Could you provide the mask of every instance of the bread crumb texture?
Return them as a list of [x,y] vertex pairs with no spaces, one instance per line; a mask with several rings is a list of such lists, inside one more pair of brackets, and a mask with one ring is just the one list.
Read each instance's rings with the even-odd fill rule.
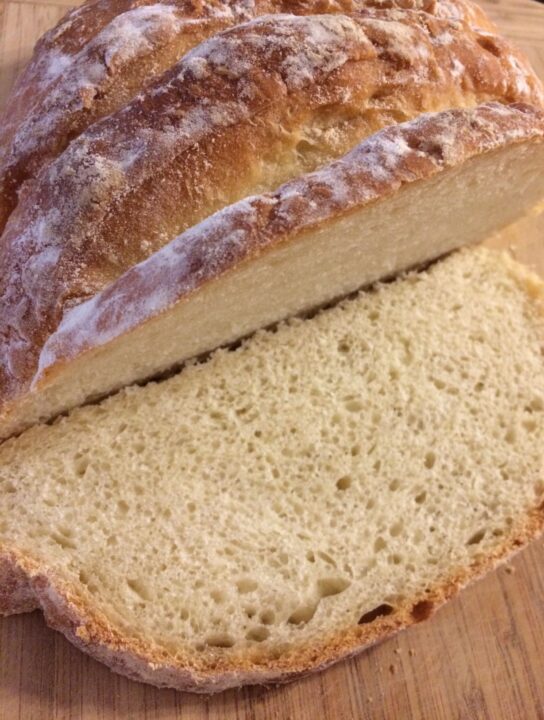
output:
[[[98,405],[82,408],[52,425],[37,427],[0,446],[1,538],[3,546],[28,555],[68,588],[73,600],[94,608],[121,636],[145,644],[174,662],[188,662],[203,670],[249,658],[272,662],[297,647],[310,648],[393,614],[484,556],[494,555],[523,524],[544,496],[544,409],[543,316],[533,282],[529,293],[520,270],[500,256],[483,250],[463,251],[424,271],[362,293],[307,320],[292,320],[271,331],[262,331],[234,350],[219,350],[206,362],[192,365],[170,380],[129,389]],[[422,619],[431,612],[423,600],[417,607]]]

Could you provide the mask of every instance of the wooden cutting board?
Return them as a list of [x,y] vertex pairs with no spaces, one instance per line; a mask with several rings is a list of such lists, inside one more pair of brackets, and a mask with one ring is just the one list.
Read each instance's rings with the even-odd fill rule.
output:
[[[544,720],[544,541],[539,541],[518,555],[514,560],[464,592],[430,620],[323,673],[282,688],[268,690],[253,688],[234,691],[210,699],[154,688],[119,677],[73,648],[61,635],[46,628],[39,613],[0,620],[0,720],[405,720]],[[35,40],[73,4],[68,0],[0,0],[0,106],[4,101],[14,77],[31,52]],[[483,4],[506,33],[527,51],[537,69],[544,78],[544,7],[533,0],[489,0]],[[517,255],[536,266],[544,275],[544,221],[531,220],[492,242],[498,244],[518,243]]]

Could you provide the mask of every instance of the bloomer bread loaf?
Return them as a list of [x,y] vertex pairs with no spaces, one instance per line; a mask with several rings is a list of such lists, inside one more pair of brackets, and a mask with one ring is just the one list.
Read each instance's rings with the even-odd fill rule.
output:
[[47,622],[84,650],[129,677],[175,688],[211,692],[246,683],[282,682],[323,667],[429,615],[455,591],[541,531],[544,521],[544,284],[510,261],[482,250],[464,250],[423,272],[378,288],[304,321],[293,321],[274,332],[261,332],[234,351],[218,351],[208,363],[194,365],[167,381],[124,391],[99,405],[78,409],[52,426],[38,426],[0,446],[0,611],[9,613],[43,609]]
[[35,178],[39,170],[61,153],[71,141],[96,120],[117,110],[195,45],[220,30],[263,14],[287,12],[302,15],[402,8],[422,10],[445,19],[467,22],[478,31],[482,47],[488,46],[517,62],[530,83],[535,81],[524,58],[502,40],[498,47],[494,38],[486,34],[495,30],[479,8],[464,0],[386,0],[253,0],[202,0],[198,2],[175,0],[169,3],[153,3],[136,0],[104,0],[88,3],[70,13],[38,43],[33,58],[17,83],[8,101],[8,109],[0,125],[0,230],[17,201],[17,194],[22,184]]
[[506,225],[544,196],[544,114],[527,106],[504,106],[492,103],[471,111],[461,110],[426,115],[414,121],[386,129],[370,138],[342,159],[315,173],[290,181],[277,191],[238,202],[194,227],[119,278],[98,295],[68,311],[43,348],[30,393],[23,385],[22,395],[4,415],[2,426],[4,435],[137,380],[153,376],[182,361],[239,338],[263,326],[337,298],[371,282],[439,256],[463,244],[484,240],[494,228]]
[[[328,163],[354,147],[363,138],[386,126],[418,116],[422,111],[477,105],[492,98],[506,104],[521,98],[541,106],[543,93],[538,81],[501,39],[474,27],[465,19],[452,21],[420,10],[376,9],[343,15],[268,15],[230,29],[202,43],[126,105],[86,129],[23,190],[2,236],[0,294],[0,371],[2,435],[48,414],[50,407],[35,392],[50,361],[41,352],[69,311],[105,288],[184,231],[222,207],[248,195],[276,189],[280,183]],[[503,142],[515,142],[523,152],[534,146],[534,160],[513,163],[508,183],[527,190],[506,203],[501,199],[480,228],[490,232],[517,218],[542,197],[541,176],[536,165],[541,145],[541,116],[527,108],[526,113],[515,109],[510,130]],[[321,266],[323,275],[304,296],[304,308],[289,300],[290,311],[297,312],[336,295],[338,283],[327,280],[328,268]],[[485,187],[477,183],[470,196],[506,193],[502,172],[487,170]],[[106,392],[120,383],[116,372],[105,374],[103,386],[78,387],[79,399]],[[450,246],[482,239],[482,233],[458,229],[456,218],[450,225]],[[417,254],[418,261],[437,257],[432,237],[426,230],[413,242],[426,252]],[[160,347],[141,351],[142,364],[148,364],[149,354],[166,355]],[[358,287],[377,276],[360,271]],[[51,402],[59,410],[71,404],[61,392],[62,402]],[[422,136],[418,142],[423,153],[433,151]],[[405,266],[392,261],[386,268],[391,274]],[[233,319],[223,334],[231,337],[238,321]],[[274,298],[263,295],[259,302],[274,305]],[[483,155],[493,146],[483,143]],[[387,170],[387,153],[381,161]]]

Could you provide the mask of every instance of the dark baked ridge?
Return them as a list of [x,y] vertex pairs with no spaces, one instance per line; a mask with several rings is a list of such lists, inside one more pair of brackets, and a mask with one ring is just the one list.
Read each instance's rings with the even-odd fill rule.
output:
[[54,332],[66,310],[87,299],[184,230],[221,207],[253,193],[273,189],[287,179],[312,170],[349,150],[361,139],[387,125],[415,117],[423,111],[474,105],[493,98],[505,103],[523,97],[536,102],[541,95],[500,39],[494,39],[494,52],[482,47],[480,35],[468,27],[421,12],[395,10],[376,19],[363,15],[268,16],[234,28],[204,42],[124,108],[87,128],[23,193],[5,231],[0,251],[0,336],[3,342],[0,373],[1,403],[12,401],[28,392],[44,342]]
[[[173,64],[194,45],[225,28],[263,14],[288,12],[302,15],[402,8],[422,10],[440,17],[463,21],[478,28],[485,44],[486,31],[494,32],[494,28],[482,11],[468,0],[256,0],[175,0],[156,4],[150,0],[98,0],[74,9],[38,42],[32,59],[18,80],[7,102],[7,109],[0,121],[0,231],[17,201],[17,193],[24,182],[35,178],[39,170],[60,154],[70,142],[94,122],[122,107],[146,85]],[[518,61],[531,82],[532,72],[522,55],[516,54]]]

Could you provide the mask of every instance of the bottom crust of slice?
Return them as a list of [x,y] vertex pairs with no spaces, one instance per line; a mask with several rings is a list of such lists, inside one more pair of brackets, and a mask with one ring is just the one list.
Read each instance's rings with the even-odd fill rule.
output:
[[60,577],[28,555],[15,549],[0,548],[0,614],[7,615],[41,609],[49,627],[60,632],[77,648],[121,675],[159,687],[204,694],[213,694],[244,685],[275,685],[284,684],[322,670],[340,661],[348,659],[398,632],[427,619],[461,590],[513,556],[544,532],[544,501],[523,519],[507,540],[503,541],[493,552],[476,558],[469,567],[456,569],[442,582],[389,613],[387,607],[379,607],[369,614],[368,621],[332,636],[313,646],[301,647],[275,659],[261,657],[230,664],[223,661],[205,671],[191,665],[190,659],[175,660],[151,646],[121,635],[98,610],[90,605]]

